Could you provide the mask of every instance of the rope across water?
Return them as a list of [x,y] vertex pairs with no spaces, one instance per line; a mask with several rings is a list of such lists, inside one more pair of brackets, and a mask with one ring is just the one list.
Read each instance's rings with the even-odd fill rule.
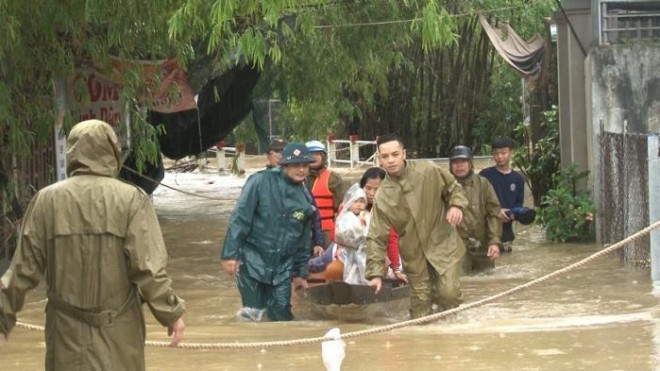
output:
[[[579,268],[591,262],[596,259],[613,252],[634,241],[647,235],[652,231],[660,226],[660,219],[649,226],[618,242],[575,263],[501,293],[442,312],[419,318],[384,326],[341,334],[338,338],[317,337],[289,340],[261,342],[239,343],[181,343],[176,347],[186,349],[259,349],[277,347],[305,345],[319,343],[330,340],[347,339],[376,334],[404,327],[421,324],[433,321],[461,312],[488,304],[569,272]],[[16,327],[38,331],[44,331],[43,327],[20,322],[17,322]],[[151,341],[146,341],[146,345],[152,347],[169,347],[169,342]]]

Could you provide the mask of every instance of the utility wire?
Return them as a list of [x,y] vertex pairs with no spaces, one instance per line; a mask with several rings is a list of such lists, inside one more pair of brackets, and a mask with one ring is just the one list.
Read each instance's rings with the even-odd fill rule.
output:
[[[349,27],[364,27],[388,25],[405,23],[409,23],[422,20],[422,17],[418,17],[416,18],[400,20],[393,20],[370,22],[356,23],[352,23],[329,25],[319,25],[313,27],[316,29],[346,28]],[[450,17],[458,17],[469,16],[481,13],[482,14],[488,14],[502,11],[507,10],[518,9],[524,7],[529,6],[529,4],[524,4],[522,5],[505,7],[485,10],[474,11],[463,13],[450,14]]]

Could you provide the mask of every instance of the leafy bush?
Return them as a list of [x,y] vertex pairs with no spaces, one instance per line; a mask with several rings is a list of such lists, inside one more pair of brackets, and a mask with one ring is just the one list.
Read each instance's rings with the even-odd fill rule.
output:
[[[516,150],[513,162],[515,166],[519,168],[528,181],[534,200],[536,206],[539,206],[542,199],[549,191],[555,187],[556,181],[555,177],[558,173],[560,168],[560,153],[557,110],[555,106],[553,109],[548,111],[543,112],[544,119],[539,128],[544,131],[545,135],[530,147],[526,147]],[[530,135],[528,125],[521,123],[516,127],[515,132],[525,137]]]
[[577,173],[575,166],[571,166],[555,176],[556,187],[543,196],[539,216],[540,222],[544,226],[548,240],[556,242],[579,242],[594,241],[595,233],[592,222],[595,214],[595,207],[590,197],[590,191],[578,191],[577,183],[588,175],[588,171]]

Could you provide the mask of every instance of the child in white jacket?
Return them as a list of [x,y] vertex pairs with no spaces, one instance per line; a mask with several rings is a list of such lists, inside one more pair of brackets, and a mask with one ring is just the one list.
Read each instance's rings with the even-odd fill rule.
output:
[[344,263],[343,280],[347,283],[357,285],[367,285],[368,283],[365,277],[366,261],[366,238],[368,231],[370,217],[370,213],[366,210],[367,204],[367,197],[364,191],[360,188],[359,184],[354,184],[348,190],[345,195],[343,203],[343,208],[336,219],[335,234],[335,240],[339,249],[339,259]]

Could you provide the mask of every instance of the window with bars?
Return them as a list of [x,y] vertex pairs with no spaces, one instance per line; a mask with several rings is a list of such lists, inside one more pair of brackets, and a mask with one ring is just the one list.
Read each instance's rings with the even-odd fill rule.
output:
[[599,36],[601,45],[621,44],[641,42],[649,42],[660,43],[660,1],[625,1],[599,0]]

